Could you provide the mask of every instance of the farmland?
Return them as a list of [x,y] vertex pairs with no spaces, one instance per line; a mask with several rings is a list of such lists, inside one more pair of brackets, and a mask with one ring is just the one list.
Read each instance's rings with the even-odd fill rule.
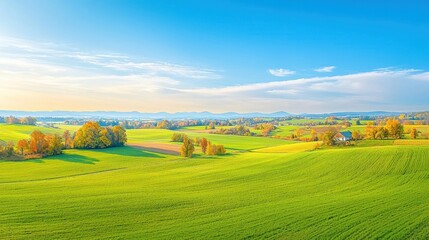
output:
[[[2,194],[0,202],[0,239],[51,238],[84,238],[93,239],[102,238],[189,239],[206,238],[273,238],[301,239],[318,238],[410,238],[421,239],[429,237],[429,146],[416,146],[410,142],[403,146],[394,146],[392,140],[384,147],[375,140],[371,144],[347,148],[313,150],[313,143],[299,143],[272,138],[219,135],[198,132],[186,131],[191,137],[208,137],[211,141],[222,143],[227,147],[229,154],[222,156],[199,156],[190,159],[128,146],[101,150],[66,150],[63,155],[20,162],[0,161],[0,190]],[[127,131],[130,144],[145,143],[176,144],[169,141],[173,131],[158,129],[140,129]],[[15,140],[38,126],[12,126],[1,125],[2,140]],[[41,129],[54,132],[62,132],[66,126],[61,129]]]

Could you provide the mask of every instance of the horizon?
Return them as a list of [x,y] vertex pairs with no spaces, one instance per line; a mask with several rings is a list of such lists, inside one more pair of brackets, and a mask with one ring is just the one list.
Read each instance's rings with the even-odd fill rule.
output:
[[25,109],[29,111],[53,111],[58,108],[73,111],[99,111],[180,112],[190,111],[231,112],[274,112],[283,111],[297,113],[364,111],[386,111],[415,112],[429,110],[429,102],[426,96],[429,88],[429,38],[427,4],[414,0],[407,4],[377,2],[364,6],[354,3],[346,3],[309,1],[305,8],[298,2],[269,1],[262,3],[255,1],[213,1],[199,2],[190,0],[178,2],[122,1],[43,1],[0,1],[0,109]]
[[204,113],[217,114],[221,115],[222,114],[234,113],[237,114],[267,114],[285,113],[291,115],[319,115],[345,113],[405,113],[427,112],[429,110],[417,111],[386,111],[382,110],[366,111],[349,111],[327,112],[303,112],[297,113],[285,111],[273,111],[269,112],[259,111],[248,112],[234,111],[214,112],[210,111],[175,111],[177,112],[160,111],[154,112],[136,111],[137,110],[131,111],[103,110],[84,110],[80,111],[68,110],[16,110],[0,109],[0,113],[3,112],[15,112],[20,113],[18,112],[31,113],[41,113],[45,112],[52,113],[56,112],[79,113],[94,113],[98,112],[103,113],[130,113],[151,114],[155,114],[164,113],[168,114],[191,113],[200,114]]

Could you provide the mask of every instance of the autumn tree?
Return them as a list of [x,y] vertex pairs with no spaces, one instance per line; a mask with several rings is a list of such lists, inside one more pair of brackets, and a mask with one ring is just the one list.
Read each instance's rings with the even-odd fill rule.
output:
[[171,128],[171,124],[168,120],[165,120],[158,122],[156,128],[161,129],[169,129]]
[[318,141],[317,132],[313,129],[311,129],[311,140],[314,141]]
[[183,141],[185,134],[181,133],[173,133],[172,138],[171,136],[171,141],[174,142],[183,142]]
[[418,135],[418,132],[416,128],[412,128],[410,132],[410,138],[412,139],[416,139]]
[[346,120],[344,120],[343,123],[343,125],[347,128],[351,126],[352,125],[351,122],[350,122]]
[[64,147],[65,149],[69,149],[73,147],[73,139],[69,131],[70,130],[66,130],[63,134],[62,136],[64,143]]
[[43,154],[46,150],[48,146],[48,144],[45,138],[45,136],[42,132],[38,130],[35,130],[31,133],[30,138],[29,146],[31,152],[37,154]]
[[377,130],[373,123],[374,122],[367,122],[367,124],[365,128],[365,138],[368,139],[374,139],[376,138]]
[[124,146],[124,145],[127,141],[127,139],[126,130],[122,127],[118,125],[116,127],[115,125],[112,129],[114,136],[114,142],[112,146]]
[[52,134],[54,135],[47,135],[45,136],[45,140],[47,144],[46,152],[45,153],[49,155],[58,155],[62,153],[63,146],[61,137],[57,134]]
[[354,130],[352,133],[352,139],[355,140],[360,140],[362,137],[361,132],[358,130]]
[[222,155],[226,153],[226,151],[224,147],[224,146],[219,144],[219,145],[216,146],[216,155]]
[[108,127],[104,128],[101,128],[100,132],[99,133],[100,143],[99,147],[102,148],[106,148],[112,146],[113,142],[114,144],[115,136],[113,132],[112,128]]
[[215,124],[212,120],[208,126],[208,129],[215,129]]
[[396,119],[388,119],[386,123],[385,128],[390,136],[393,138],[397,138],[398,139],[403,137],[403,135],[404,129],[402,124]]
[[191,140],[185,135],[182,146],[181,147],[181,156],[183,157],[187,157],[191,158],[194,151],[195,150],[194,145]]
[[20,154],[24,156],[25,152],[25,151],[29,149],[29,141],[25,139],[22,139],[17,142],[17,149]]
[[217,149],[216,150],[216,146],[217,145],[213,144],[209,141],[207,147],[206,155],[213,156],[211,155],[216,155]]
[[87,122],[80,128],[78,130],[73,141],[73,145],[75,148],[88,149],[92,149],[99,148],[100,144],[100,140],[99,133],[101,129],[99,123],[95,122]]
[[333,116],[329,116],[331,117],[327,117],[325,120],[325,124],[328,125],[333,125],[337,123],[336,118]]
[[37,119],[33,117],[29,117],[31,116],[27,117],[21,118],[19,120],[20,124],[27,125],[36,125]]
[[379,140],[385,139],[387,138],[389,134],[388,133],[387,129],[384,127],[379,127],[375,128],[376,130],[375,139],[381,139]]
[[201,139],[199,137],[195,137],[193,142],[195,146],[200,146],[201,142]]
[[6,146],[4,150],[4,152],[6,156],[7,157],[11,157],[14,153],[14,143],[11,141],[9,141]]
[[294,133],[295,137],[299,139],[303,134],[304,133],[302,129],[300,128],[299,128],[295,130]]
[[322,140],[324,145],[326,145],[331,146],[335,144],[335,140],[334,138],[336,134],[335,132],[330,131],[326,131],[323,135]]
[[203,153],[206,154],[207,146],[208,146],[208,142],[206,138],[202,138],[200,143],[202,150]]
[[6,123],[11,124],[16,124],[20,123],[20,120],[17,118],[13,116],[9,116],[5,118]]

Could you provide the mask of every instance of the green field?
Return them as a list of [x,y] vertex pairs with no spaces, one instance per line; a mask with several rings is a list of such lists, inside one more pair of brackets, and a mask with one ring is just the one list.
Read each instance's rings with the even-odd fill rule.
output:
[[[392,146],[393,141],[383,146],[377,142],[360,147],[307,151],[308,145],[270,138],[233,136],[191,132],[185,132],[192,136],[203,136],[216,143],[224,144],[231,153],[225,156],[207,157],[202,156],[190,159],[125,147],[97,150],[67,150],[64,155],[37,160],[18,162],[0,161],[0,239],[190,239],[231,239],[254,238],[279,239],[427,239],[429,235],[429,146]],[[169,130],[127,130],[129,141],[135,143],[148,141],[168,143],[173,132]],[[20,138],[34,127],[0,125],[0,139],[9,140]],[[48,131],[61,131],[65,129],[42,129]]]
[[37,129],[43,132],[44,133],[55,133],[62,134],[64,131],[64,129],[52,128],[40,127],[25,125],[13,125],[0,123],[0,140],[7,141],[13,141],[15,142],[21,139],[28,139],[31,132]]
[[[204,137],[216,144],[223,144],[227,149],[232,150],[250,150],[254,149],[281,145],[295,143],[292,141],[288,141],[277,139],[268,138],[262,137],[238,136],[232,135],[227,135],[204,133],[192,131],[180,131],[192,138],[199,137],[201,138]],[[170,142],[171,137],[175,131],[162,129],[133,129],[131,130],[127,130],[128,139],[130,143],[147,142],[157,142],[166,143]]]

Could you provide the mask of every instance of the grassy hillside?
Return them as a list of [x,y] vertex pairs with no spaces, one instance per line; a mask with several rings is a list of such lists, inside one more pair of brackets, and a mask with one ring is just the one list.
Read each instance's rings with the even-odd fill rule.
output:
[[314,150],[314,149],[322,144],[322,142],[300,142],[293,144],[289,144],[271,147],[263,148],[255,150],[255,152],[272,153],[291,153],[309,151]]
[[[303,152],[276,153],[273,149],[306,148],[297,144],[285,145],[285,141],[265,138],[253,138],[219,135],[208,135],[239,149],[262,148],[257,152],[238,152],[223,156],[188,159],[127,147],[98,150],[67,150],[64,155],[44,159],[21,162],[0,162],[0,239],[74,239],[78,238],[97,239],[104,238],[143,239],[234,239],[238,238],[299,239],[363,238],[426,239],[429,235],[429,146],[385,146],[332,149]],[[169,141],[171,130],[131,130],[129,134],[130,141]]]
[[28,139],[31,132],[37,129],[43,132],[44,133],[55,133],[62,134],[64,131],[64,129],[50,128],[36,126],[24,125],[16,125],[6,124],[0,123],[0,140],[7,141],[13,141],[15,142],[21,139]]

